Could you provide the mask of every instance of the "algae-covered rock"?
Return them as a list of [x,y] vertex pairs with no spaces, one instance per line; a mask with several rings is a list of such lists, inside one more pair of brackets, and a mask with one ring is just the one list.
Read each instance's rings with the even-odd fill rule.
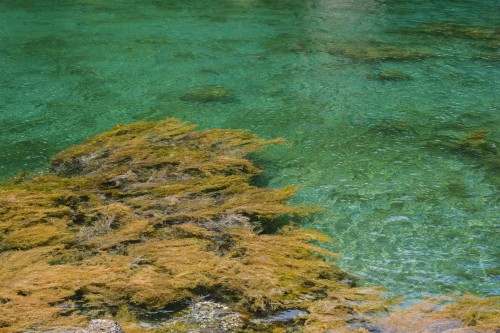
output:
[[[142,311],[163,311],[175,305],[208,296],[231,308],[230,312],[243,312],[254,315],[289,309],[306,309],[332,289],[349,295],[352,287],[342,282],[346,274],[324,258],[335,256],[310,242],[329,240],[321,233],[287,227],[274,234],[259,234],[260,230],[286,217],[308,214],[316,209],[285,204],[295,191],[292,187],[277,189],[254,187],[249,181],[263,171],[244,158],[248,154],[284,140],[263,140],[243,131],[216,130],[194,131],[194,126],[172,119],[154,123],[141,122],[130,125],[121,125],[58,154],[53,158],[50,173],[0,187],[0,332],[19,332],[28,328],[36,331],[81,327],[93,318],[115,318],[129,332],[162,330],[161,326],[145,328],[138,325]],[[201,323],[177,324],[178,332]]]
[[185,101],[202,103],[217,102],[229,102],[235,99],[230,89],[218,86],[207,86],[205,87],[192,89],[185,94],[180,97],[181,100]]
[[327,52],[333,55],[341,55],[352,59],[356,61],[369,62],[392,61],[413,61],[420,60],[433,56],[430,52],[413,49],[392,45],[378,45],[374,46],[333,46],[328,49]]
[[91,320],[89,324],[83,329],[78,330],[74,333],[125,333],[121,327],[118,323],[112,320],[100,319],[94,319],[96,320]]
[[497,333],[500,326],[498,320],[500,313],[500,297],[481,298],[470,295],[455,296],[453,297],[444,297],[429,298],[421,301],[407,308],[397,309],[390,314],[382,317],[375,321],[372,326],[376,331],[383,332],[399,332],[404,333],[423,332],[436,333],[440,332],[467,333]]
[[500,61],[500,54],[498,53],[482,53],[473,57],[472,56],[472,60],[480,61],[489,62],[495,63]]
[[497,145],[493,142],[488,140],[488,136],[492,134],[492,131],[486,130],[480,130],[478,131],[470,132],[464,137],[459,140],[456,145],[456,149],[464,153],[469,154],[480,156],[496,155],[498,153],[498,149]]
[[447,37],[462,38],[476,40],[486,40],[491,39],[498,36],[498,32],[494,29],[475,26],[466,26],[453,22],[441,22],[439,23],[427,23],[409,30],[410,31],[414,31],[419,33],[423,33],[443,36]]
[[246,319],[244,315],[231,309],[227,306],[213,301],[199,301],[192,304],[185,310],[180,313],[174,318],[163,323],[163,330],[169,330],[174,331],[176,327],[184,327],[194,333],[213,333],[240,332],[246,324]]
[[371,80],[386,81],[402,81],[413,80],[413,78],[411,75],[401,71],[380,71],[376,73],[369,73],[365,76]]
[[[47,331],[39,332],[42,333],[125,333],[121,327],[118,323],[112,320],[106,319],[95,319],[90,321],[88,325],[84,328],[75,328],[59,329],[55,329]],[[25,333],[34,333],[37,331],[31,331],[29,332],[22,332]]]
[[392,137],[396,137],[416,135],[417,131],[414,129],[415,125],[403,120],[385,120],[379,123],[371,125],[367,133],[367,134],[371,135],[387,137],[388,138]]
[[[492,184],[495,188],[500,188],[500,138],[499,133],[488,129],[480,129],[469,132],[464,131],[461,127],[459,130],[455,129],[449,130],[450,129],[443,130],[427,143],[428,147],[434,150],[445,150],[460,157],[468,160],[473,166],[482,168],[485,172],[485,180]],[[459,191],[456,195],[468,195],[466,191]],[[456,186],[451,186],[452,194],[456,188]]]

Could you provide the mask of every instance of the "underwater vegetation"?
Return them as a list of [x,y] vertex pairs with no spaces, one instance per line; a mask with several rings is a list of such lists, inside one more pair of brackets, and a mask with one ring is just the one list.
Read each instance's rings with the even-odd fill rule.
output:
[[446,149],[462,156],[470,158],[477,163],[477,165],[483,168],[492,176],[492,180],[496,183],[498,182],[498,176],[500,169],[500,152],[499,147],[498,134],[489,130],[479,130],[456,136],[438,136],[433,144],[437,147]]
[[458,141],[457,148],[463,152],[469,154],[481,156],[493,154],[497,154],[497,148],[495,144],[491,141],[487,140],[488,136],[492,134],[492,131],[486,130],[482,130],[469,133]]
[[366,133],[377,136],[390,137],[397,137],[405,135],[414,135],[418,134],[416,130],[413,125],[405,121],[401,120],[385,120],[377,124],[372,125]]
[[67,42],[63,39],[59,38],[55,36],[47,36],[49,37],[35,38],[30,40],[20,45],[19,46],[25,54],[32,56],[49,55],[61,55],[62,53],[68,46]]
[[378,321],[376,326],[379,331],[386,332],[412,333],[415,332],[452,332],[456,333],[479,332],[497,332],[500,326],[498,320],[500,313],[500,297],[492,297],[483,299],[470,295],[463,295],[450,302],[450,298],[444,297],[428,298],[408,308],[395,311],[388,316]]
[[476,26],[468,26],[454,22],[440,22],[438,23],[428,23],[413,27],[396,30],[392,30],[393,33],[406,34],[421,34],[440,37],[461,39],[469,41],[483,52],[473,57],[472,60],[491,62],[497,62],[499,59],[498,51],[500,44],[500,30],[498,29],[488,28]]
[[499,62],[500,60],[500,54],[498,53],[482,53],[478,55],[473,57],[472,59],[474,60],[488,62],[493,62],[491,63]]
[[[455,127],[444,124],[444,126],[437,126],[435,130],[436,134],[425,140],[425,146],[436,151],[446,151],[469,163],[475,168],[481,168],[484,172],[485,180],[496,188],[500,188],[500,146],[499,133],[493,130],[487,129],[478,129],[471,131],[468,128],[460,126]],[[457,189],[461,192],[460,187],[451,186],[452,193]],[[490,128],[494,129],[494,125]]]
[[398,32],[415,33],[421,33],[449,37],[477,40],[483,40],[498,39],[499,35],[498,31],[494,29],[474,26],[467,26],[453,22],[441,22],[439,23],[428,23],[412,28],[404,29]]
[[[175,120],[167,120],[155,123],[140,122],[132,125],[122,125],[56,155],[52,161],[51,172],[29,180],[22,175],[0,189],[0,332],[15,332],[82,325],[91,318],[119,317],[127,332],[146,330],[134,326],[133,308],[138,307],[152,311],[163,309],[175,304],[207,295],[245,313],[263,314],[282,309],[308,309],[319,299],[327,303],[327,291],[357,293],[356,289],[341,281],[346,275],[323,258],[335,255],[310,243],[329,239],[317,232],[286,227],[275,234],[260,234],[261,228],[283,217],[311,213],[312,208],[288,206],[286,202],[295,191],[291,186],[281,189],[256,188],[249,181],[262,171],[244,158],[248,153],[260,150],[270,143],[279,143],[283,140],[263,140],[245,132],[217,130],[194,132],[194,126]],[[312,327],[325,320],[311,317],[307,326]],[[346,317],[357,305],[341,310]]]
[[180,97],[181,101],[185,101],[202,103],[217,102],[229,102],[234,100],[234,96],[230,90],[226,88],[217,86],[206,86],[208,87],[196,88],[189,91],[185,94]]
[[[126,332],[207,332],[202,321],[193,319],[203,314],[224,317],[229,332],[325,332],[330,329],[340,332],[368,332],[370,325],[378,325],[374,314],[388,310],[391,301],[383,299],[383,291],[377,288],[361,288],[353,286],[352,280],[329,260],[334,254],[317,246],[316,242],[331,241],[328,237],[316,231],[294,227],[292,223],[283,226],[283,221],[314,212],[316,208],[286,205],[295,190],[291,187],[276,189],[255,187],[251,180],[263,172],[246,158],[247,154],[264,149],[267,145],[281,143],[282,139],[264,140],[243,131],[225,130],[194,131],[195,126],[171,119],[163,121],[120,125],[56,155],[52,160],[50,172],[32,178],[22,175],[0,187],[0,332],[38,332],[55,328],[81,327],[93,318],[111,318],[118,321]],[[490,306],[495,299],[474,299],[480,308],[476,309],[470,298],[464,311],[453,301],[443,316],[455,318],[463,325],[488,330],[493,324]],[[286,310],[301,314],[286,323],[264,319]],[[144,313],[165,314],[158,325],[142,324]],[[261,232],[274,228],[276,232]]]
[[452,22],[439,22],[437,23],[427,23],[413,27],[389,31],[398,34],[426,35],[431,36],[449,38],[456,38],[471,42],[471,44],[481,51],[481,52],[476,55],[471,57],[471,60],[495,63],[499,61],[500,57],[498,51],[500,44],[500,29],[488,28],[477,26],[468,26],[460,23]]
[[273,52],[283,53],[310,54],[326,53],[335,56],[342,56],[357,62],[366,62],[371,63],[385,61],[413,61],[422,60],[433,56],[433,53],[426,50],[420,50],[416,48],[392,44],[376,40],[369,40],[359,41],[352,43],[339,42],[327,37],[321,37],[317,40],[301,36],[300,38],[292,34],[286,33],[272,38],[263,45]]
[[364,47],[348,46],[340,46],[331,46],[326,52],[333,55],[341,55],[350,58],[355,61],[366,62],[395,61],[411,61],[422,60],[433,55],[429,52],[392,45],[377,45]]
[[[321,43],[316,43],[309,38],[295,34],[291,33],[283,33],[275,36],[271,37],[265,42],[263,46],[273,52],[278,53],[285,53],[308,54],[313,54],[321,51]],[[322,41],[326,43],[331,42],[328,40]]]
[[367,79],[371,80],[386,81],[400,81],[413,80],[413,78],[411,75],[401,71],[380,71],[376,73],[369,73],[366,75]]

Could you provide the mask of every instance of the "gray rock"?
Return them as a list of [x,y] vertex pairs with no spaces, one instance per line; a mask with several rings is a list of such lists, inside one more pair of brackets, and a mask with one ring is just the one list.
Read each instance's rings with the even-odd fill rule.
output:
[[191,305],[187,317],[188,321],[193,324],[197,324],[204,328],[206,332],[229,332],[243,325],[242,317],[241,314],[231,311],[230,308],[224,305],[209,301],[204,301],[202,302],[198,302]]
[[[211,301],[199,301],[193,303],[187,308],[174,317],[162,323],[163,330],[170,332],[169,327],[174,327],[179,324],[188,328],[190,333],[231,333],[240,331],[245,324],[245,317],[240,313],[223,304],[218,303]],[[142,322],[141,327],[147,327]]]
[[89,324],[84,329],[80,329],[75,332],[76,333],[125,333],[121,327],[118,323],[112,320],[100,319],[94,319],[96,320],[91,320]]
[[[57,329],[53,329],[46,331],[40,332],[40,331],[35,332],[37,333],[125,333],[118,323],[112,320],[100,319],[91,320],[87,327],[83,328],[75,328]],[[35,333],[34,331],[26,331],[25,333]]]
[[74,329],[54,329],[46,331],[40,332],[30,331],[26,331],[22,333],[74,333],[79,329],[75,328],[72,328]]

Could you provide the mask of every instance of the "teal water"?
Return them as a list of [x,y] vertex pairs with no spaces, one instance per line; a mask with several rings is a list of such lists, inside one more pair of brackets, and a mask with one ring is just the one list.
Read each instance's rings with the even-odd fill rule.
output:
[[[301,187],[293,202],[317,205],[328,211],[310,218],[304,224],[328,233],[335,241],[324,246],[342,254],[339,264],[359,278],[362,284],[384,285],[390,293],[410,297],[466,290],[483,295],[499,294],[500,146],[500,2],[495,0],[429,1],[369,0],[324,0],[104,1],[92,0],[70,1],[0,0],[0,176],[3,182],[22,170],[35,171],[45,169],[52,154],[119,123],[176,117],[200,124],[200,128],[244,128],[266,138],[287,137],[292,147],[274,147],[254,158],[268,170],[259,182],[272,188],[292,183]],[[219,86],[231,90],[231,98],[207,102],[181,99],[188,91],[209,86]]]

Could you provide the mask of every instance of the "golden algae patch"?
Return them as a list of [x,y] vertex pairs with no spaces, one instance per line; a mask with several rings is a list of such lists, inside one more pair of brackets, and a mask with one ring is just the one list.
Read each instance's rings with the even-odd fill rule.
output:
[[373,45],[357,46],[348,46],[340,44],[338,45],[333,45],[326,50],[327,53],[334,55],[341,55],[350,58],[355,61],[364,62],[398,61],[416,61],[425,59],[434,56],[429,52],[392,45],[385,45],[377,43]]
[[500,315],[500,297],[481,298],[468,294],[462,296],[429,298],[422,301],[406,309],[400,309],[393,312],[388,316],[378,321],[377,326],[383,331],[408,333],[413,332],[449,332],[464,333],[497,332],[500,327],[499,317]]
[[159,122],[122,125],[56,155],[52,161],[51,172],[30,180],[24,178],[0,187],[0,332],[41,331],[48,328],[81,326],[91,318],[116,318],[129,332],[162,330],[162,328],[136,326],[140,311],[156,311],[207,295],[245,314],[245,331],[256,325],[247,319],[255,314],[264,315],[276,310],[307,309],[333,291],[351,292],[350,286],[341,282],[345,274],[323,258],[334,255],[310,243],[328,239],[315,231],[286,228],[274,234],[260,234],[263,227],[281,222],[283,216],[304,215],[316,210],[310,207],[290,206],[286,203],[296,190],[290,186],[281,189],[259,188],[250,184],[250,180],[262,171],[244,157],[282,139],[262,140],[246,132],[224,130],[194,131],[194,126],[171,119]]

